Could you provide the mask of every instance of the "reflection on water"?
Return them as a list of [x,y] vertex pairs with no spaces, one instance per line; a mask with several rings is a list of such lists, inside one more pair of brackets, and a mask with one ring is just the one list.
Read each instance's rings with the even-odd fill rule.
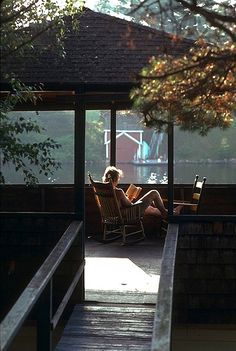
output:
[[[207,177],[207,184],[236,184],[236,164],[229,164],[225,163],[219,164],[213,164],[177,163],[174,167],[174,182],[177,184],[184,184],[193,183],[196,173],[201,177]],[[141,183],[164,184],[168,183],[168,169],[167,165],[138,166],[131,164],[120,163],[116,165],[124,171],[124,177],[122,178],[121,183]],[[94,178],[95,179],[100,180],[103,174],[106,165],[98,164],[100,165],[87,165],[86,170],[91,172]]]
[[154,165],[150,166],[136,166],[132,164],[118,164],[117,166],[122,169],[124,173],[124,177],[122,181],[122,182],[126,183],[130,183],[135,182],[139,184],[140,183],[149,183],[151,179],[153,184],[154,183],[153,179],[155,173],[155,183],[161,183],[167,176],[167,167],[166,165],[158,166]]
[[[156,167],[155,165],[151,166],[136,166],[132,164],[122,163],[117,164],[117,168],[122,169],[124,174],[123,178],[121,178],[120,182],[129,184],[130,183],[142,184],[143,183],[150,183],[154,184],[167,182],[167,166]],[[96,165],[94,164],[86,165],[86,175],[89,171],[92,174],[93,178],[100,181],[103,174],[106,166],[105,164],[100,163]],[[87,183],[87,176],[85,180]]]
[[[231,163],[231,164],[224,163],[220,164],[206,164],[176,163],[174,169],[174,182],[177,184],[192,184],[196,174],[198,174],[201,178],[205,176],[208,184],[236,184],[236,164]],[[164,184],[168,183],[168,169],[167,165],[158,165],[138,166],[131,164],[120,163],[116,166],[122,169],[124,173],[123,179],[121,179],[121,183],[128,183],[143,184],[147,183],[154,184]],[[40,174],[39,178],[41,184],[74,184],[74,167],[72,163],[67,164],[63,165],[62,169],[55,172],[52,176],[44,177]],[[90,172],[95,180],[101,180],[106,165],[104,161],[96,164],[86,164],[85,171],[85,182],[88,183],[88,171]],[[6,184],[23,184],[23,178],[18,171],[16,173],[13,167],[5,167],[4,172]]]

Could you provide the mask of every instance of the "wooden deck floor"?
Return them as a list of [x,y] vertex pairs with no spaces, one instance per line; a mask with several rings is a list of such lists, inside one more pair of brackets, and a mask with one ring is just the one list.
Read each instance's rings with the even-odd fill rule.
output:
[[134,245],[126,246],[122,246],[120,242],[116,241],[108,244],[99,243],[92,239],[88,239],[85,246],[86,250],[85,279],[85,300],[89,301],[109,303],[148,304],[156,304],[158,290],[164,240],[157,237],[156,240],[151,239],[147,239]]
[[104,350],[116,351],[120,350],[146,351],[150,350],[155,305],[138,305],[95,303],[88,303],[83,305],[76,305],[72,314],[63,332],[62,337],[57,346],[55,351]]
[[85,288],[85,305],[76,305],[72,314],[62,333],[62,336],[54,351],[92,351],[97,350],[124,351],[128,350],[135,351],[149,351],[151,347],[152,330],[153,326],[155,305],[157,297],[161,261],[164,241],[159,239],[153,240],[148,240],[129,246],[124,246],[118,241],[107,244],[102,244],[90,238],[86,243]]

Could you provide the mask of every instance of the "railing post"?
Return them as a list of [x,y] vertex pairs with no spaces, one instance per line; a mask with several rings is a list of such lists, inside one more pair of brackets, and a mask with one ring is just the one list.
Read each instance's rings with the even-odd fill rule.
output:
[[173,196],[174,190],[174,129],[173,124],[171,121],[168,125],[168,214],[172,216],[173,214],[173,202],[174,194]]
[[43,293],[40,299],[37,312],[37,351],[52,351],[52,332],[51,328],[52,308],[52,279],[51,279],[48,284]]
[[110,124],[111,134],[110,141],[111,139],[110,150],[110,163],[112,166],[116,166],[116,110],[113,105],[111,109]]

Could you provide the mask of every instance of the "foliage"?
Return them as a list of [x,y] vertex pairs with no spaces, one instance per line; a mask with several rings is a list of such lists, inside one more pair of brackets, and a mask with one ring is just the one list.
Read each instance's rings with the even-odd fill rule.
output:
[[[205,0],[203,4],[198,5],[197,1],[169,0],[145,0],[141,1],[135,0],[118,0],[114,3],[103,0],[99,0],[96,6],[98,11],[106,13],[114,13],[128,15],[130,19],[138,23],[141,23],[166,32],[190,38],[196,38],[200,36],[205,38],[209,41],[212,36],[216,39],[217,31],[212,31],[211,27],[215,21],[211,11],[219,8],[223,15],[228,9],[233,13],[233,1],[220,1]],[[217,40],[222,39],[223,32],[219,31],[218,32]],[[205,15],[212,23],[208,23],[204,17]],[[220,17],[216,20],[222,25]]]
[[86,141],[85,156],[87,161],[98,162],[105,159],[104,158],[104,128],[103,121],[99,120],[91,120],[91,118],[88,118],[86,122],[86,136],[85,134]]
[[[62,169],[64,164],[69,162],[74,163],[74,111],[66,111],[41,111],[37,112],[37,122],[41,129],[41,134],[30,133],[27,137],[27,141],[32,143],[36,141],[37,142],[41,142],[45,139],[50,138],[56,140],[60,147],[56,149],[52,150],[51,156],[55,158],[61,165]],[[32,118],[35,113],[34,111],[23,111],[19,112],[14,112],[14,114],[23,115],[28,118]]]
[[131,6],[135,6],[136,7],[141,2],[137,0],[123,0],[112,2],[110,2],[106,0],[99,0],[96,5],[96,7],[97,11],[110,14],[114,13],[126,15],[130,12],[131,8]]
[[197,134],[193,135],[190,133],[183,131],[176,127],[174,134],[175,146],[174,145],[175,159],[176,161],[183,160],[191,160],[196,162],[209,159],[214,161],[219,160],[231,159],[235,159],[236,140],[235,136],[236,130],[236,123],[234,122],[231,128],[226,129],[222,131],[220,128],[209,131],[207,138]]
[[[141,86],[133,90],[131,94],[135,107],[144,114],[144,125],[160,130],[164,129],[171,122],[185,129],[192,131],[198,130],[200,134],[205,134],[212,128],[216,127],[225,128],[232,124],[234,116],[233,111],[236,106],[236,25],[235,8],[230,5],[230,0],[219,3],[215,1],[207,1],[203,4],[198,1],[177,0],[173,3],[180,5],[185,9],[200,16],[216,29],[210,29],[211,37],[217,41],[209,43],[202,38],[198,39],[191,50],[183,56],[176,58],[168,56],[152,58],[149,65],[141,73]],[[182,39],[173,35],[172,40],[177,41]],[[222,32],[220,43],[216,40]]]
[[[70,0],[65,1],[64,6],[60,6],[60,2],[55,0],[16,0],[2,0],[0,4],[1,8],[1,58],[5,59],[13,55],[23,55],[27,49],[34,49],[34,41],[46,32],[52,31],[56,33],[55,41],[48,43],[47,47],[52,49],[56,45],[60,46],[63,52],[63,37],[65,33],[65,29],[64,22],[67,15],[73,15],[78,12],[78,8],[74,5],[76,1]],[[74,21],[74,25],[79,24]]]
[[235,42],[235,34],[232,25],[235,21],[235,0],[223,0],[219,1],[215,0],[207,0],[203,1],[195,0],[144,0],[137,5],[131,0],[131,9],[129,14],[133,16],[140,21],[144,21],[157,29],[165,31],[174,34],[194,38],[203,37],[209,41],[215,40],[219,41],[225,40],[226,36],[229,36]]
[[201,134],[205,134],[212,128],[217,127],[224,128],[231,125],[234,117],[232,112],[235,108],[236,100],[235,94],[236,54],[236,0],[217,1],[211,0],[202,1],[198,0],[145,0],[141,1],[131,0],[119,0],[114,4],[101,0],[98,4],[98,10],[108,13],[112,11],[132,16],[133,21],[145,23],[157,29],[171,33],[170,40],[177,43],[184,38],[192,39],[193,47],[190,52],[179,57],[165,56],[161,55],[155,58],[151,58],[149,66],[142,70],[140,76],[141,86],[131,92],[131,97],[134,102],[134,107],[144,115],[143,121],[146,126],[160,130],[165,129],[169,122],[173,123],[191,131],[197,130]]
[[[10,94],[0,103],[0,123],[0,164],[4,165],[10,163],[14,165],[16,171],[21,170],[26,184],[37,183],[37,178],[32,168],[32,164],[39,167],[39,173],[48,176],[49,174],[53,174],[52,169],[58,169],[60,165],[51,155],[51,151],[59,148],[59,144],[50,138],[46,138],[44,141],[31,143],[23,140],[28,133],[36,133],[40,134],[43,130],[34,120],[21,117],[15,119],[11,119],[8,112],[12,111],[17,103],[22,102],[28,99],[34,99],[34,95],[31,94],[31,88],[25,86],[17,81],[11,82],[16,88],[16,95]],[[4,183],[5,179],[2,171],[0,168],[0,183]]]
[[149,67],[142,70],[142,77],[147,78],[142,80],[141,88],[133,89],[132,96],[135,100],[135,106],[143,113],[146,126],[160,129],[171,121],[183,128],[192,131],[198,130],[201,134],[205,134],[210,129],[217,126],[224,128],[229,126],[233,120],[232,115],[232,111],[236,104],[235,86],[236,82],[235,46],[231,43],[217,49],[213,47],[205,46],[203,41],[200,46],[191,50],[188,55],[175,59],[169,56],[151,60]]
[[[15,1],[11,0],[3,0],[0,2],[1,18],[0,32],[1,38],[0,44],[1,54],[1,61],[6,63],[9,58],[14,57],[14,60],[25,55],[26,51],[34,53],[34,42],[40,39],[41,35],[50,31],[55,33],[54,40],[41,46],[41,50],[51,50],[57,46],[62,57],[64,54],[64,44],[63,40],[65,33],[64,19],[68,15],[72,16],[79,11],[75,6],[75,0],[66,0],[64,6],[60,6],[59,2],[55,0],[19,0]],[[53,169],[57,169],[60,165],[51,155],[52,150],[59,148],[59,144],[50,138],[46,138],[44,141],[38,142],[25,143],[23,139],[25,135],[34,132],[39,134],[44,131],[36,122],[23,117],[15,121],[10,120],[8,114],[11,111],[20,103],[30,101],[34,103],[36,100],[36,96],[32,91],[41,89],[41,87],[29,87],[17,80],[17,72],[8,72],[6,66],[2,64],[2,75],[9,84],[10,89],[5,100],[1,101],[0,109],[1,117],[0,134],[1,138],[0,151],[0,164],[12,163],[15,167],[15,171],[23,171],[25,182],[28,184],[37,182],[37,177],[30,165],[38,165],[39,173],[44,175],[53,174]],[[0,169],[0,184],[5,181],[3,173]],[[75,28],[78,24],[74,19]]]

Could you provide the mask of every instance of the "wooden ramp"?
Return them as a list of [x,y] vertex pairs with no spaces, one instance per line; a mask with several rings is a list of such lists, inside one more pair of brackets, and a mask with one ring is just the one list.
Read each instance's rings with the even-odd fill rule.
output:
[[113,304],[100,303],[92,304],[86,303],[82,305],[76,305],[70,318],[63,332],[62,337],[57,346],[56,351],[102,350],[119,351],[117,350],[149,351],[151,347],[152,330],[153,326],[154,314],[155,305]]

